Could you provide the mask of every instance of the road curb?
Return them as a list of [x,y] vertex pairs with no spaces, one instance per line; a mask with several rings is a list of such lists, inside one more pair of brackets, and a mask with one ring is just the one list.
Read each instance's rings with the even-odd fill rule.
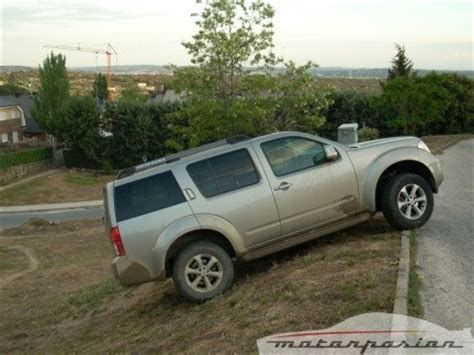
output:
[[409,280],[410,258],[410,242],[409,231],[402,231],[401,246],[399,264],[396,291],[393,313],[398,314],[407,315],[408,311],[408,296]]
[[48,204],[29,205],[23,206],[18,206],[0,207],[0,213],[14,213],[37,212],[42,212],[62,210],[95,208],[103,206],[103,200],[94,200],[92,201],[83,201],[66,203]]

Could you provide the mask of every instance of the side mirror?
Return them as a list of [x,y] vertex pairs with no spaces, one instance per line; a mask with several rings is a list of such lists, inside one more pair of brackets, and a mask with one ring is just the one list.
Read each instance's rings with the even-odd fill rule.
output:
[[333,161],[338,159],[339,155],[337,151],[334,147],[329,145],[325,145],[324,148],[327,161]]

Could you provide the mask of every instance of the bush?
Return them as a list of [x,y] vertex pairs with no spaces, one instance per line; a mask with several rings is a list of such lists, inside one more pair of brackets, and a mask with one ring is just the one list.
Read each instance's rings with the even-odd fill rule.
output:
[[85,156],[80,150],[74,149],[64,149],[63,152],[64,161],[66,168],[74,168],[95,169],[102,169],[101,165]]
[[373,104],[374,99],[374,95],[363,94],[356,92],[349,91],[345,92],[334,92],[332,95],[332,103],[325,112],[326,122],[318,130],[318,135],[332,139],[337,139],[337,130],[340,124],[351,122],[355,122],[362,126],[365,124],[373,126],[377,118],[377,113]]
[[9,167],[18,165],[31,163],[45,160],[49,160],[53,158],[52,148],[48,147],[49,148],[40,148],[24,150],[17,151],[9,153],[0,154],[0,169],[5,169]]
[[379,130],[375,128],[371,128],[371,127],[366,126],[358,130],[358,138],[359,142],[362,142],[372,140],[379,138]]

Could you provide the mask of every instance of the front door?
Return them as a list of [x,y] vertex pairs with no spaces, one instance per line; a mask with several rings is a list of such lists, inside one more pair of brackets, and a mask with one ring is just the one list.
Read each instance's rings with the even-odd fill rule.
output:
[[331,162],[327,160],[323,143],[305,137],[291,136],[271,140],[260,144],[261,153],[263,153],[262,162],[268,165],[268,176],[270,184],[273,190],[280,217],[283,235],[304,231],[343,217],[359,208],[357,180],[351,162],[345,152],[339,151],[339,158]]

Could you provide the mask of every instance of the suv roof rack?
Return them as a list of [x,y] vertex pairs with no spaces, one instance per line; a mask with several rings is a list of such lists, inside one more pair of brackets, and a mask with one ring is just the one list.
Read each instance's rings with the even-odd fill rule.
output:
[[133,175],[138,172],[142,171],[158,166],[166,164],[180,160],[182,158],[186,157],[212,149],[222,146],[230,144],[236,144],[250,139],[250,137],[243,135],[240,135],[225,139],[224,139],[207,144],[194,148],[186,150],[164,157],[147,162],[128,168],[121,170],[118,175],[118,179]]

